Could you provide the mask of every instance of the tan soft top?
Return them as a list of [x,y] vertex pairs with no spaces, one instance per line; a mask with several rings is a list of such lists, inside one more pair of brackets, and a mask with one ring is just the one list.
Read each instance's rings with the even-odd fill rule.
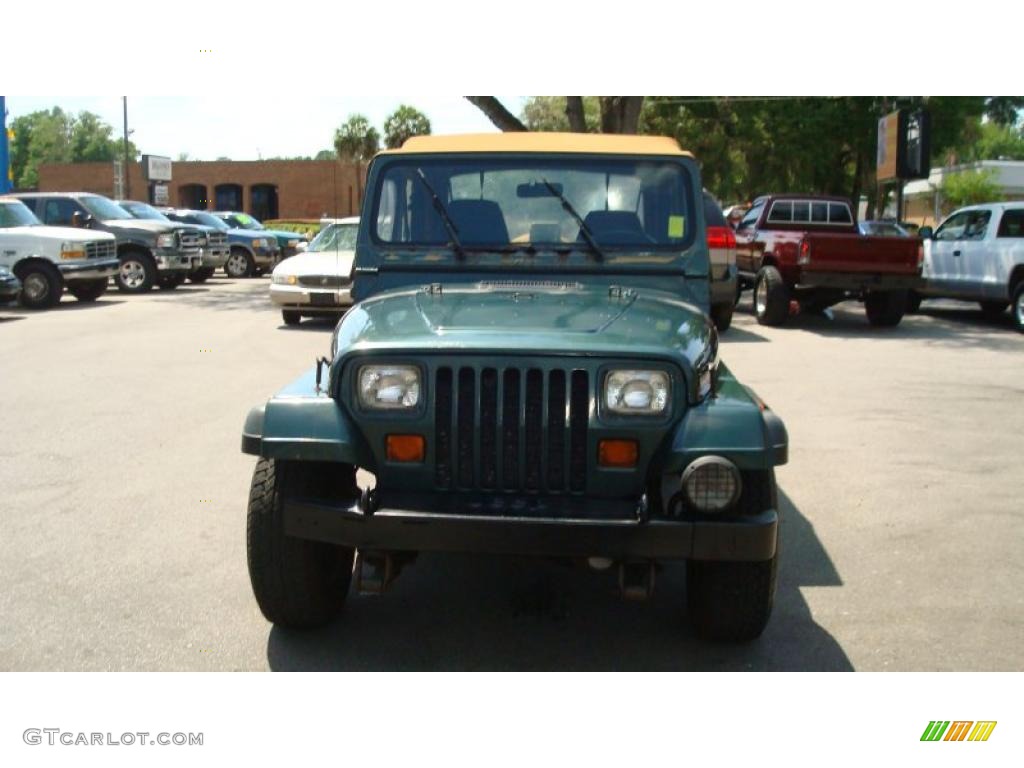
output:
[[379,154],[475,153],[511,152],[522,153],[604,153],[611,154],[677,156],[694,157],[691,153],[681,149],[677,141],[671,137],[609,134],[538,132],[493,133],[427,136],[416,136],[405,141],[401,148],[383,151]]

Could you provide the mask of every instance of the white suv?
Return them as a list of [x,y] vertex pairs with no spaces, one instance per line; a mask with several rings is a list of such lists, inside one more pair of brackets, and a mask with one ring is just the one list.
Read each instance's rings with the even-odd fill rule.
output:
[[10,269],[22,282],[21,305],[31,309],[41,309],[55,306],[60,300],[64,287],[80,301],[94,301],[106,291],[109,278],[117,274],[119,266],[115,237],[111,234],[74,228],[44,226],[26,205],[17,199],[0,197],[0,266]]

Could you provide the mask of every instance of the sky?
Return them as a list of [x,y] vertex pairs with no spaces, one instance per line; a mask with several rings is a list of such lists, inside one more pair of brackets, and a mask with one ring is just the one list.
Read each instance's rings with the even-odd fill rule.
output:
[[[313,156],[320,150],[333,148],[333,132],[351,113],[364,113],[383,135],[383,121],[399,104],[410,104],[428,115],[434,133],[465,133],[497,130],[481,112],[461,96],[335,96],[327,89],[303,88],[300,95],[263,93],[245,95],[157,96],[128,96],[128,122],[131,139],[142,153],[176,158],[187,152],[189,159],[212,160],[222,156],[237,160],[252,160],[277,156]],[[85,110],[95,113],[113,127],[116,138],[122,135],[123,112],[121,96],[7,96],[8,124],[20,115],[56,107],[75,113]],[[498,97],[507,108],[518,115],[527,97],[507,96]]]

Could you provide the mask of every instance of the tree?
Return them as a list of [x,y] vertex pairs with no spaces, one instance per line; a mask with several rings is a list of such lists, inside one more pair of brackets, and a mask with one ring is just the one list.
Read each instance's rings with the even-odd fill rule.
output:
[[[113,129],[94,114],[87,111],[74,115],[55,107],[48,111],[42,110],[17,117],[10,124],[15,139],[11,142],[11,168],[15,187],[30,188],[38,185],[38,167],[43,164],[81,162],[105,162],[124,157],[122,140],[113,140]],[[129,141],[129,157],[134,160],[138,157],[138,149]]]
[[940,187],[942,198],[945,204],[952,208],[995,201],[1001,197],[1001,189],[994,179],[995,174],[991,169],[974,171],[965,171],[946,174]]
[[334,141],[335,150],[338,157],[344,161],[360,164],[367,162],[379,151],[380,137],[379,132],[373,127],[365,116],[360,114],[352,114],[336,131]]
[[337,158],[337,154],[335,150],[328,149],[324,149],[319,151],[315,156],[314,160],[333,160]]
[[980,125],[978,140],[963,152],[962,159],[970,161],[991,160],[1024,160],[1024,128],[1015,128],[1009,125],[995,122],[987,122]]
[[[585,97],[545,97],[534,97],[534,103],[538,108],[535,114],[536,124],[544,126],[534,130],[553,130],[545,125],[556,124],[559,130],[569,129],[581,132],[586,126]],[[600,131],[606,133],[622,133],[633,134],[639,132],[639,121],[645,98],[641,96],[603,96],[597,97]],[[469,96],[464,97],[476,106],[502,131],[522,131],[531,130],[529,125],[512,114],[494,96]],[[552,118],[549,106],[554,103],[562,103],[565,114],[564,124],[561,118]],[[527,121],[531,118],[524,109]]]
[[386,118],[384,125],[384,131],[385,143],[388,148],[398,148],[411,136],[427,135],[431,134],[431,125],[427,116],[412,106],[402,104]]
[[522,110],[521,120],[530,131],[554,131],[597,132],[600,125],[600,107],[597,97],[534,96],[529,98]]
[[1013,126],[1019,121],[1019,110],[1024,109],[1024,97],[1018,96],[993,96],[988,98],[985,109],[986,116],[996,123],[1006,126]]

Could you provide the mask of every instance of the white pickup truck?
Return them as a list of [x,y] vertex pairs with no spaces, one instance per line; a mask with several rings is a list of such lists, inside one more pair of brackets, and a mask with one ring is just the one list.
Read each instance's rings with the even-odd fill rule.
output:
[[19,278],[22,284],[20,303],[27,308],[38,309],[52,307],[60,301],[64,287],[80,301],[94,301],[106,291],[109,278],[117,274],[119,265],[115,238],[112,234],[74,228],[44,226],[19,199],[0,197],[0,266],[7,268]]
[[921,298],[940,297],[980,302],[983,313],[991,317],[998,317],[1010,306],[1017,330],[1024,333],[1024,201],[977,205],[961,208],[949,215],[933,233],[926,226],[920,231],[925,247],[923,273],[925,284],[915,302]]

